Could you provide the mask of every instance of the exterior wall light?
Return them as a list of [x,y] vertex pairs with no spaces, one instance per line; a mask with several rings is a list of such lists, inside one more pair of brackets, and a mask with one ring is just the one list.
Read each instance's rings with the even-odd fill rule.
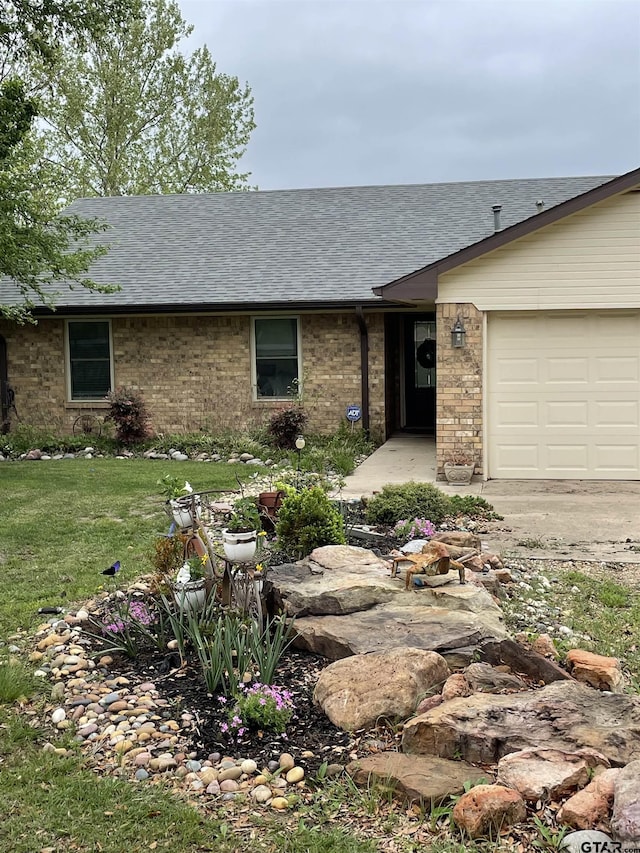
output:
[[461,348],[465,346],[466,330],[459,316],[451,330],[452,348]]

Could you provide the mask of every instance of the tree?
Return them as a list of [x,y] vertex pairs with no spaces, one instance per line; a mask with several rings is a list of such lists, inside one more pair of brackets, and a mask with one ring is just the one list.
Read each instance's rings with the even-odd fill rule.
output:
[[59,182],[54,168],[43,160],[32,130],[38,111],[38,101],[28,93],[34,89],[27,70],[34,59],[52,68],[56,63],[59,39],[74,37],[81,41],[91,33],[97,33],[111,20],[123,21],[130,12],[128,0],[13,0],[0,6],[0,280],[7,304],[0,303],[0,316],[19,322],[32,319],[31,313],[36,301],[52,304],[52,296],[45,289],[53,281],[106,291],[115,289],[111,287],[100,287],[85,276],[90,264],[104,251],[103,247],[87,244],[86,239],[103,228],[99,223],[74,216],[59,217]]
[[184,22],[176,0],[140,0],[141,16],[123,26],[117,22],[87,39],[85,50],[76,44],[67,46],[42,102],[42,113],[51,128],[45,139],[50,158],[63,166],[70,196],[143,194],[247,189],[247,175],[235,173],[236,163],[244,151],[254,125],[253,100],[249,87],[240,85],[238,79],[218,72],[206,45],[186,57],[176,48],[180,41],[189,36],[194,28]]

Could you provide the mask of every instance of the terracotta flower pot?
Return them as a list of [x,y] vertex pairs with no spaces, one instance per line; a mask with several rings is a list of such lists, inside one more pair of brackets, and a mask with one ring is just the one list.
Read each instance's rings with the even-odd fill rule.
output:
[[263,492],[258,495],[258,509],[260,513],[262,526],[265,531],[272,532],[275,526],[275,522],[279,510],[286,494],[280,490],[276,491],[271,491]]

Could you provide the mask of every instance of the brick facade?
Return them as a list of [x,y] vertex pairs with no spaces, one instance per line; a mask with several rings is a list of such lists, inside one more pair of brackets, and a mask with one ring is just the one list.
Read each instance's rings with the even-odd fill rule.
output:
[[[135,386],[141,389],[157,433],[179,433],[203,430],[215,432],[227,428],[238,429],[265,422],[272,411],[283,405],[282,401],[254,401],[251,384],[250,316],[228,315],[187,316],[113,317],[111,322],[116,386]],[[67,403],[64,346],[64,320],[54,318],[40,320],[37,326],[17,326],[0,321],[0,331],[7,343],[8,376],[16,394],[16,407],[22,423],[68,432],[77,416],[86,410],[100,411],[101,403]],[[309,432],[331,433],[344,418],[347,405],[361,404],[360,333],[354,312],[341,313],[300,315],[305,410],[309,413]],[[370,424],[373,434],[384,435],[384,326],[382,313],[365,314],[369,338],[369,372]]]
[[[470,303],[446,303],[436,305],[437,365],[437,404],[436,437],[438,474],[442,473],[444,463],[453,451],[462,451],[474,456],[476,473],[482,473],[482,436],[483,422],[482,375],[483,353],[483,314]],[[467,332],[464,348],[452,348],[451,329],[459,316]]]

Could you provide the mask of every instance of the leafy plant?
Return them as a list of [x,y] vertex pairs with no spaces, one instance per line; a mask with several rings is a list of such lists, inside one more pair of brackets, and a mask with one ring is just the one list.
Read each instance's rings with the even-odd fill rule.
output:
[[569,826],[564,826],[556,830],[549,827],[542,822],[538,816],[534,816],[533,821],[540,836],[533,841],[533,845],[536,849],[540,849],[548,851],[560,850],[565,836],[569,830]]
[[255,498],[247,497],[243,497],[235,502],[233,512],[227,524],[227,530],[232,533],[247,532],[259,529],[261,525],[260,517]]
[[116,425],[116,439],[125,444],[142,442],[151,435],[150,417],[142,396],[140,392],[133,388],[121,387],[108,393],[106,399],[110,404],[109,417]]
[[123,599],[113,598],[111,602],[112,609],[106,612],[101,620],[92,620],[92,624],[101,632],[99,637],[107,647],[105,651],[119,651],[134,659],[138,653],[141,640],[146,639],[157,645],[157,635],[151,627],[157,620],[157,616],[144,600],[131,596]]
[[189,482],[167,473],[163,478],[159,479],[156,484],[160,487],[161,491],[168,500],[175,500],[193,494],[193,489]]
[[155,573],[151,589],[160,589],[175,577],[177,571],[184,561],[185,537],[179,534],[168,536],[157,536],[153,543],[152,561],[155,569]]
[[191,582],[203,579],[206,575],[206,568],[208,560],[208,555],[204,554],[203,556],[191,556],[183,565],[188,568],[189,574],[189,582]]
[[292,632],[294,619],[287,621],[283,613],[267,621],[264,630],[261,635],[255,627],[250,634],[250,641],[252,657],[263,683],[268,684],[272,683],[277,665],[284,652],[296,637]]
[[300,406],[289,406],[275,412],[269,420],[268,433],[275,446],[280,449],[295,449],[295,441],[297,436],[302,433],[309,417]]
[[331,502],[322,488],[316,486],[285,498],[279,513],[276,528],[279,545],[283,551],[299,558],[305,556],[318,547],[334,544],[345,544],[344,521],[339,511]]
[[365,513],[367,522],[372,524],[395,525],[399,520],[418,517],[429,519],[435,524],[439,523],[449,514],[450,506],[449,498],[437,487],[428,483],[417,483],[412,481],[404,484],[385,485],[382,491],[368,501]]
[[494,511],[493,506],[482,497],[473,495],[462,495],[454,494],[449,497],[451,515],[464,515],[473,518],[484,519],[488,520],[495,519],[501,519],[502,517]]
[[294,706],[291,693],[281,687],[273,685],[268,685],[257,682],[246,688],[236,697],[234,705],[229,710],[228,723],[221,725],[223,733],[234,732],[240,737],[247,728],[273,731],[277,733],[283,733],[293,714]]

